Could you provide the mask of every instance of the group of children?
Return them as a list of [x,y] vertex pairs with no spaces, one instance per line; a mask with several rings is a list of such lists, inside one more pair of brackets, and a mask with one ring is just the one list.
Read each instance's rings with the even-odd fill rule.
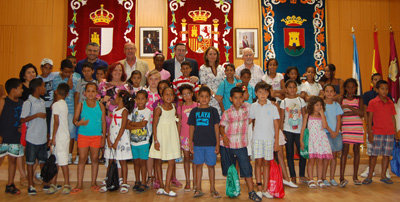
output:
[[[19,79],[9,79],[5,85],[8,96],[0,101],[0,124],[2,128],[1,157],[9,155],[9,177],[5,192],[15,194],[20,192],[14,185],[16,158],[24,155],[24,149],[20,142],[20,123],[27,124],[25,155],[29,179],[28,194],[37,194],[33,185],[34,165],[37,161],[41,167],[48,157],[47,146],[55,156],[64,176],[63,194],[82,192],[85,165],[89,155],[91,160],[91,190],[101,192],[108,192],[106,185],[97,186],[98,160],[101,152],[107,160],[117,160],[121,180],[120,193],[127,193],[130,188],[127,182],[128,168],[127,161],[134,159],[135,183],[132,188],[137,192],[144,192],[152,186],[157,189],[156,193],[173,197],[177,195],[171,188],[171,184],[176,184],[176,160],[182,157],[186,181],[185,192],[193,190],[195,198],[203,196],[202,184],[203,164],[207,165],[210,184],[210,193],[213,198],[221,197],[215,187],[215,169],[217,154],[221,155],[222,174],[226,177],[229,166],[236,164],[241,177],[245,179],[250,200],[261,201],[262,197],[273,198],[268,189],[270,162],[276,156],[283,172],[283,184],[297,188],[294,155],[308,146],[309,160],[301,156],[299,161],[300,179],[311,188],[339,185],[335,180],[336,161],[341,151],[340,178],[339,184],[342,188],[348,183],[344,176],[349,145],[354,145],[354,169],[353,180],[356,185],[371,183],[377,156],[384,155],[381,181],[388,184],[394,183],[385,175],[397,130],[394,119],[395,111],[393,101],[388,98],[388,84],[379,78],[374,87],[375,97],[371,96],[368,104],[357,92],[357,81],[349,78],[343,83],[344,96],[337,96],[335,85],[327,84],[322,88],[315,80],[315,68],[307,68],[305,82],[301,83],[297,68],[290,66],[284,76],[276,72],[277,60],[268,61],[268,74],[253,87],[249,83],[251,76],[250,70],[244,69],[235,77],[235,66],[229,63],[225,68],[226,79],[220,84],[215,96],[223,112],[220,117],[217,109],[209,105],[213,92],[205,85],[199,86],[198,81],[190,77],[191,67],[187,61],[181,64],[182,76],[172,82],[161,80],[161,74],[157,69],[149,72],[147,76],[148,88],[140,87],[141,73],[134,70],[128,79],[129,89],[118,91],[113,101],[114,109],[108,112],[104,96],[100,96],[98,83],[104,79],[104,73],[96,72],[97,81],[92,78],[94,71],[90,63],[84,65],[82,70],[84,78],[74,79],[73,67],[68,59],[61,62],[61,72],[54,79],[53,86],[54,98],[50,106],[41,98],[47,93],[44,79],[36,78],[29,82],[31,93],[24,103],[19,98],[22,94],[22,85]],[[360,144],[364,143],[364,135],[362,117],[367,116],[370,168],[368,177],[362,182],[358,180],[358,167],[360,156]],[[79,157],[77,185],[73,190],[70,185],[68,166],[71,138],[77,139]],[[51,194],[62,188],[56,185],[56,177],[47,184],[47,193]],[[165,183],[163,183],[162,161],[168,162]],[[283,158],[284,145],[290,174],[290,179]],[[254,170],[256,182],[254,187],[252,161],[256,162]],[[317,163],[317,181],[314,181],[314,167]],[[330,164],[330,181],[325,177]],[[190,169],[192,165],[193,179],[191,184]],[[49,133],[46,120],[50,116]],[[372,80],[376,80],[379,75],[373,75]],[[306,165],[308,177],[304,176]],[[303,141],[306,133],[308,141]]]

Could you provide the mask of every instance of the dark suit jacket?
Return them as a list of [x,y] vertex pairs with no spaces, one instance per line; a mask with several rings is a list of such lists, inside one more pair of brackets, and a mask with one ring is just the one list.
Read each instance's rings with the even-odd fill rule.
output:
[[[164,61],[162,68],[168,71],[171,75],[171,80],[172,82],[175,78],[175,58]],[[185,58],[185,61],[187,61],[191,64],[192,70],[190,76],[195,76],[199,77],[199,73],[198,64],[196,60],[188,58]]]

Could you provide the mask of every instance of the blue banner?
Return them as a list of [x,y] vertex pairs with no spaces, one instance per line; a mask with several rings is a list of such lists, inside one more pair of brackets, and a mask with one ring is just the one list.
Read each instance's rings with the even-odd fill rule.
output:
[[279,61],[278,72],[284,73],[289,66],[296,66],[299,70],[301,76],[305,73],[306,67],[311,66],[315,66],[317,74],[316,79],[318,80],[323,74],[323,69],[327,63],[327,54],[325,12],[325,0],[263,0],[261,4],[262,13],[263,55],[263,68],[265,72],[267,68],[266,65],[268,59],[275,58]]

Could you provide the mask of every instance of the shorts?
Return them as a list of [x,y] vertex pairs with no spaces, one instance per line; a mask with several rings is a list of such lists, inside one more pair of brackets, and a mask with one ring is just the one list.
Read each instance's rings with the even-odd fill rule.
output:
[[39,164],[45,163],[48,157],[47,149],[47,145],[46,143],[41,145],[35,145],[28,142],[26,142],[25,154],[26,158],[26,164],[29,165],[34,165],[36,161],[36,158],[39,162]]
[[372,145],[368,140],[368,133],[366,133],[367,135],[366,136],[367,150],[366,154],[369,156],[371,156],[372,152]]
[[337,152],[342,150],[343,146],[342,136],[340,133],[337,137],[336,135],[336,138],[332,138],[329,132],[326,133],[328,138],[329,142],[332,152]]
[[248,155],[247,148],[232,149],[221,146],[220,148],[221,160],[221,165],[223,176],[227,176],[227,174],[228,170],[231,165],[235,165],[236,161],[238,161],[239,165],[240,173],[240,177],[245,178],[252,177],[252,167],[250,163],[250,159]]
[[0,158],[5,156],[8,155],[14,157],[20,157],[24,156],[24,147],[20,144],[12,144],[2,143],[4,144],[0,144]]
[[197,165],[203,164],[204,163],[209,166],[215,166],[216,164],[217,155],[215,153],[215,146],[194,146],[193,150],[194,152],[193,163]]
[[394,145],[394,135],[374,135],[374,142],[370,145],[372,145],[371,156],[392,156],[392,153]]
[[73,123],[74,114],[68,113],[68,126],[70,135],[70,139],[74,139],[77,140],[77,132],[76,127]]
[[131,145],[132,155],[132,159],[136,160],[134,159],[148,160],[149,156],[149,144],[146,144],[138,146]]
[[50,128],[51,124],[51,120],[52,112],[51,108],[46,108],[46,119],[47,127],[47,131],[49,134],[51,130]]
[[101,148],[101,142],[102,136],[85,136],[80,134],[79,133],[77,142],[78,144],[78,148],[85,148],[89,147],[94,148]]
[[268,161],[273,160],[274,158],[274,141],[262,140],[254,140],[253,142],[253,146],[252,151],[253,149],[253,156],[252,154],[253,159],[257,159],[262,158]]
[[56,146],[59,144],[56,144],[56,145],[53,152],[56,158],[56,164],[59,166],[64,166],[68,165],[69,147],[69,141],[68,144],[60,146]]

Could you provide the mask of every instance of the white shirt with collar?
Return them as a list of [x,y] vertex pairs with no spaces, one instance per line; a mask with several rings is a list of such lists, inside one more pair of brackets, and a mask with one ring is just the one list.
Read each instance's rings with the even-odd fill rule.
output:
[[124,66],[125,72],[127,76],[127,79],[129,79],[131,75],[131,73],[135,70],[136,70],[137,59],[136,57],[135,62],[131,67],[128,63],[126,59],[125,62]]
[[[173,79],[176,79],[180,77],[181,76],[182,76],[181,68],[181,64],[175,57],[174,61],[175,59],[175,78]],[[186,60],[184,58],[184,60],[182,62]]]

